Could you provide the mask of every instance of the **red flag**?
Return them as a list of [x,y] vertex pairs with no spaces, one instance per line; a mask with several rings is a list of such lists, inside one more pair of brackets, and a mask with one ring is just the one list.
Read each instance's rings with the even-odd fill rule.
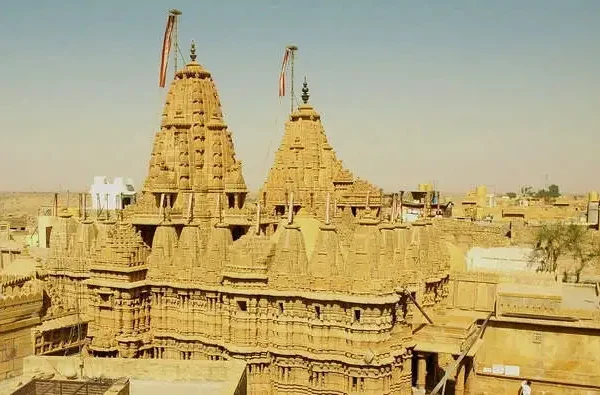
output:
[[279,79],[279,97],[281,97],[285,96],[285,74],[289,57],[291,50],[287,47],[284,54],[282,66]]
[[174,26],[175,20],[175,15],[169,15],[166,28],[164,35],[161,57],[161,63],[159,77],[159,87],[164,87],[165,83],[171,46],[171,38]]

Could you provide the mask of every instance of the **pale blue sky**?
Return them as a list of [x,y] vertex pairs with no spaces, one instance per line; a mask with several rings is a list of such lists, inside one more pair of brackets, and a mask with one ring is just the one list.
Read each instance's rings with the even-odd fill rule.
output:
[[296,64],[298,87],[304,74],[310,79],[311,102],[321,114],[326,131],[339,158],[356,174],[388,190],[411,187],[420,182],[436,181],[443,190],[461,191],[482,183],[499,192],[518,189],[524,183],[543,188],[546,178],[572,193],[600,188],[597,174],[600,163],[600,0],[433,1],[333,1],[127,1],[24,0],[3,2],[0,22],[0,190],[85,189],[95,175],[131,176],[139,186],[146,174],[153,136],[157,130],[165,92],[157,86],[160,47],[168,8],[181,8],[180,42],[186,55],[190,40],[197,40],[198,60],[213,73],[248,185],[256,190],[265,177],[281,138],[289,101],[280,102],[277,93],[278,74],[285,44],[293,43],[300,47]]

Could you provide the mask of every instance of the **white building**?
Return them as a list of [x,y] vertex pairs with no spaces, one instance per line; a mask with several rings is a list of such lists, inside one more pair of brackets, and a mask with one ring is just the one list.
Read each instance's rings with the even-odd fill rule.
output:
[[126,206],[135,202],[136,193],[131,179],[125,179],[122,177],[115,177],[113,183],[109,183],[107,177],[103,176],[96,176],[90,190],[92,206],[93,210],[119,210],[125,208]]

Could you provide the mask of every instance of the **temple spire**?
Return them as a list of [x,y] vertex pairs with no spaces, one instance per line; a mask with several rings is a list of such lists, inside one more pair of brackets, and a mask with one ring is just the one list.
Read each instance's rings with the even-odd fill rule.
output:
[[301,98],[302,98],[304,104],[307,104],[310,96],[309,95],[309,91],[307,82],[306,77],[304,79]]
[[195,41],[192,40],[191,44],[190,53],[190,58],[192,62],[195,62],[196,60],[197,55],[196,54],[196,48]]

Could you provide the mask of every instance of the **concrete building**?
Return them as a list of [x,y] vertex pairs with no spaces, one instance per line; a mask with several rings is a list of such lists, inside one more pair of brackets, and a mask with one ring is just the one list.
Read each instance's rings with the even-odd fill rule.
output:
[[0,224],[0,271],[5,267],[15,260],[20,254],[22,249],[22,245],[13,238],[12,236],[9,222],[2,221]]
[[131,179],[125,179],[122,177],[116,177],[111,184],[105,176],[96,176],[93,183],[90,188],[90,193],[93,210],[121,210],[135,202],[136,192]]

